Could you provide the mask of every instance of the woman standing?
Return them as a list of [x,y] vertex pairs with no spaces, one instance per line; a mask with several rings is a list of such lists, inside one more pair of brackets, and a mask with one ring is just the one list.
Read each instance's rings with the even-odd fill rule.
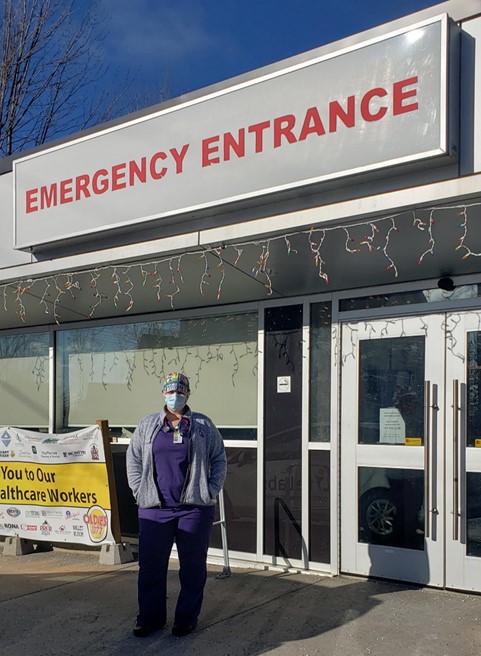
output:
[[226,458],[222,437],[212,421],[205,415],[192,411],[187,404],[190,392],[189,379],[182,373],[173,373],[168,375],[162,388],[165,404],[161,411],[153,413],[142,419],[134,433],[127,452],[127,472],[129,484],[139,508],[139,541],[138,616],[133,632],[136,637],[144,637],[163,627],[166,622],[167,571],[172,545],[176,542],[179,561],[180,592],[178,597],[172,634],[178,636],[188,635],[195,629],[201,608],[207,573],[206,561],[210,534],[214,518],[216,498],[222,488],[226,473]]

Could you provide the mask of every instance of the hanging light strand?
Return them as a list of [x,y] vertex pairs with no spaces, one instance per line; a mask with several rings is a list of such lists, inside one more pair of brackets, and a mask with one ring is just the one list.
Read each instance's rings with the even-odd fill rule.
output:
[[[171,308],[175,309],[175,299],[183,291],[184,281],[182,267],[183,257],[195,257],[205,260],[199,281],[199,295],[204,296],[213,274],[208,261],[209,253],[216,257],[219,277],[215,295],[216,300],[220,302],[227,275],[227,261],[233,269],[239,268],[241,261],[245,260],[247,249],[258,249],[255,264],[250,270],[253,277],[261,279],[266,289],[266,296],[272,296],[274,271],[269,266],[272,245],[282,239],[289,257],[299,256],[299,240],[306,239],[319,277],[329,284],[329,277],[323,253],[328,234],[342,231],[344,235],[344,250],[352,256],[366,250],[371,254],[381,251],[387,261],[387,270],[392,271],[395,278],[399,275],[398,265],[390,254],[393,235],[399,232],[395,219],[408,213],[402,213],[349,224],[299,230],[277,236],[209,248],[125,266],[110,264],[76,272],[51,274],[39,278],[14,281],[0,285],[3,293],[3,310],[8,313],[12,296],[15,310],[24,324],[26,320],[27,308],[25,304],[26,295],[33,294],[38,286],[42,285],[38,299],[46,314],[50,314],[58,325],[62,319],[61,311],[66,293],[75,302],[82,291],[80,275],[90,276],[88,286],[92,294],[88,316],[92,319],[100,307],[111,299],[115,307],[122,307],[122,297],[127,301],[122,311],[128,312],[134,307],[136,286],[134,273],[138,272],[141,287],[147,288],[147,280],[151,280],[157,303],[161,301],[164,281],[160,271],[160,266],[167,266],[169,276],[166,283],[170,290],[163,295],[169,299]],[[459,226],[461,233],[453,250],[462,252],[462,260],[472,257],[481,257],[481,253],[468,245],[470,208],[481,207],[481,202],[454,206],[427,208],[412,211],[412,227],[428,235],[429,241],[418,260],[421,265],[428,254],[434,257],[436,246],[436,230],[435,212],[454,211],[461,219]],[[114,290],[112,297],[102,291],[106,283],[106,276],[110,277]],[[361,240],[356,245],[355,230],[367,228]],[[423,218],[428,211],[428,220]]]
[[219,262],[217,266],[220,271],[221,277],[217,289],[216,300],[220,300],[222,288],[225,278],[226,274],[224,261],[222,257],[222,252],[224,249],[224,247],[220,247],[215,249],[216,254],[219,259]]
[[321,256],[321,252],[322,246],[326,236],[326,230],[321,230],[321,237],[319,242],[317,242],[313,239],[313,235],[316,231],[312,227],[308,234],[308,239],[311,252],[314,256],[315,264],[320,278],[325,280],[326,284],[329,284],[329,278],[327,274],[323,271],[323,267],[325,263]]
[[459,242],[455,250],[464,250],[464,255],[462,256],[462,260],[465,260],[472,256],[477,257],[481,257],[481,252],[476,252],[471,250],[465,243],[465,241],[468,236],[468,206],[464,206],[458,214],[458,216],[462,216],[463,220],[460,226],[463,230],[463,234],[458,241]]
[[203,297],[204,295],[204,286],[209,284],[208,279],[210,276],[210,269],[206,250],[201,255],[201,257],[204,261],[204,270],[201,277],[200,282],[200,292]]
[[387,233],[385,240],[384,246],[382,250],[385,257],[389,263],[387,267],[386,266],[387,270],[393,270],[396,278],[398,277],[398,270],[393,259],[392,259],[388,253],[388,248],[392,232],[399,232],[395,222],[394,218],[391,219],[392,224]]

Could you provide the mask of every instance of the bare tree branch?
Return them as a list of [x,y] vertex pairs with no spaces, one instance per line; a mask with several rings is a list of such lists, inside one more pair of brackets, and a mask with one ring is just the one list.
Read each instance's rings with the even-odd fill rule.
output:
[[[3,14],[0,19],[1,60],[0,65],[0,156],[5,156],[91,126],[139,108],[140,98],[127,97],[129,86],[125,81],[123,89],[104,84],[109,69],[98,53],[98,21],[94,12],[95,3],[85,2],[81,17],[74,10],[72,0],[4,0]],[[154,101],[159,102],[167,94],[164,87]]]

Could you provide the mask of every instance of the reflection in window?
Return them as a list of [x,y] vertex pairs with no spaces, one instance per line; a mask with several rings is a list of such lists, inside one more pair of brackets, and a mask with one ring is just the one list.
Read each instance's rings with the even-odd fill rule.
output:
[[330,563],[330,451],[321,450],[309,452],[309,515],[310,519],[309,530],[309,560],[324,563]]
[[467,446],[472,447],[477,446],[481,446],[481,411],[480,413],[481,402],[481,332],[469,332],[467,335],[467,354],[468,352],[467,364]]
[[[252,553],[256,552],[257,500],[257,448],[227,448],[227,475],[224,490],[224,499],[228,544],[230,550]],[[220,527],[215,527],[212,533],[210,544],[214,547],[222,548],[222,543]]]
[[452,291],[445,290],[435,287],[425,290],[418,290],[403,292],[397,292],[390,294],[376,294],[357,298],[343,299],[340,302],[340,311],[343,312],[367,309],[439,302],[444,301],[454,301],[478,297],[480,294],[480,285],[476,284],[456,286]]
[[332,316],[330,302],[311,304],[310,336],[310,441],[319,442],[330,442],[330,392],[331,370],[331,326]]
[[466,496],[467,502],[467,536],[466,547],[468,556],[481,557],[481,473],[468,472],[466,476],[467,492]]
[[37,430],[48,431],[49,419],[49,403],[48,399],[49,385],[49,367],[48,360],[49,338],[48,333],[21,333],[23,334],[0,336],[0,425],[8,425]]
[[358,483],[359,505],[358,530],[359,542],[421,550],[424,548],[424,471],[415,470],[367,467],[360,467]]
[[179,319],[82,328],[58,332],[57,391],[57,430],[70,430],[78,426],[90,425],[100,418],[108,419],[110,425],[119,435],[128,437],[141,417],[160,408],[163,403],[161,389],[166,375],[172,371],[185,371],[191,382],[190,407],[210,416],[220,429],[226,428],[226,438],[255,439],[257,422],[257,314],[246,314],[190,319]]
[[424,357],[425,341],[423,336],[364,340],[360,342],[359,421],[359,444],[395,444],[421,446],[423,442],[424,428]]

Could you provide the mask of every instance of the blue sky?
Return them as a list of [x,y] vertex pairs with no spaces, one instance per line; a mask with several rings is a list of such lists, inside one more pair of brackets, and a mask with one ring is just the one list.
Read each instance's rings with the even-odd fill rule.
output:
[[96,4],[99,8],[108,32],[101,45],[105,59],[116,76],[125,77],[129,74],[134,87],[154,89],[167,82],[170,96],[177,96],[325,44],[432,5],[438,5],[441,14],[445,3],[425,0],[283,0],[97,0]]

